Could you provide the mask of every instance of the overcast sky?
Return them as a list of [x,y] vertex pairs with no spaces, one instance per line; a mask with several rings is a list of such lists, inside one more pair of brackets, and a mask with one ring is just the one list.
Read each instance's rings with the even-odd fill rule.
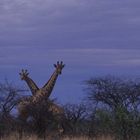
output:
[[110,0],[1,0],[0,3],[0,76],[2,81],[7,77],[12,82],[25,86],[25,82],[21,82],[18,74],[22,68],[26,68],[29,70],[31,78],[37,82],[40,87],[49,79],[54,70],[53,65],[57,60],[63,60],[66,65],[61,76],[58,79],[55,89],[52,94],[52,97],[56,97],[61,102],[71,102],[75,103],[81,100],[85,93],[81,90],[85,87],[81,83],[91,77],[106,75],[126,76],[140,78],[140,4],[140,0],[116,0],[118,1]]

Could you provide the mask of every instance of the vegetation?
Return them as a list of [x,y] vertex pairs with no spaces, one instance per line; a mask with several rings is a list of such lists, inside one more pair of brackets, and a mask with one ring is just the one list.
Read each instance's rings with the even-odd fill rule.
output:
[[[39,138],[35,135],[29,136],[23,135],[23,136],[21,139],[20,137],[17,133],[13,133],[15,134],[12,134],[6,137],[4,137],[0,140],[41,140],[43,139]],[[90,140],[88,137],[82,137],[84,136],[78,137],[66,137],[68,136],[64,137],[60,140]],[[103,137],[93,138],[92,140],[113,140],[110,136],[104,137],[106,136],[101,136]],[[49,140],[51,139],[46,139]],[[56,140],[55,138],[54,140]]]
[[[64,130],[63,134],[61,136],[65,140],[69,139],[68,137],[79,137],[85,136],[85,139],[89,138],[93,139],[103,135],[103,139],[128,140],[140,140],[140,82],[135,80],[130,80],[113,77],[107,76],[109,77],[104,77],[92,78],[86,81],[85,82],[85,92],[86,96],[83,101],[79,104],[68,104],[62,105],[64,110],[63,119],[63,123],[62,123]],[[50,105],[57,102],[53,100],[43,101],[37,106],[28,107],[31,115],[26,122],[21,121],[14,113],[19,102],[23,98],[22,93],[26,91],[12,85],[7,82],[0,84],[0,136],[6,139],[12,139],[13,136],[16,139],[23,137],[27,140],[26,136],[30,137],[30,139],[37,139],[41,138],[46,139],[46,137],[51,136],[56,139],[61,135],[57,131],[58,121],[57,117],[49,110]],[[7,138],[8,134],[11,138]]]
[[104,77],[102,78],[94,78],[87,81],[86,80],[88,95],[88,99],[91,103],[91,116],[90,114],[91,122],[91,135],[96,132],[96,134],[109,134],[114,135],[117,139],[121,140],[134,139],[139,139],[140,137],[140,132],[139,134],[140,128],[140,109],[139,111],[140,103],[140,82],[138,81],[124,80],[118,78],[112,77]]

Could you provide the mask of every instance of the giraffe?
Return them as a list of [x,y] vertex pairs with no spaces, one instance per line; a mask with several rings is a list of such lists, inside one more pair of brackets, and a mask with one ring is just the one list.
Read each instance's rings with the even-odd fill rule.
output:
[[60,75],[62,71],[62,70],[64,67],[65,66],[61,60],[61,62],[60,64],[58,60],[57,64],[54,64],[55,69],[56,68],[54,72],[48,81],[42,88],[38,88],[38,87],[32,79],[28,76],[29,74],[27,70],[23,70],[23,68],[21,73],[19,73],[21,78],[21,80],[25,80],[30,89],[33,96],[34,97],[36,98],[44,96],[43,97],[44,99],[44,97],[48,98],[50,96],[56,82],[58,75]]
[[[18,107],[19,114],[19,118],[25,121],[26,121],[30,114],[29,108],[38,104],[44,100],[50,100],[48,99],[51,94],[55,84],[58,77],[62,72],[62,70],[64,67],[65,66],[62,61],[60,63],[58,60],[57,64],[54,64],[55,70],[46,84],[41,88],[38,87],[35,83],[29,76],[29,74],[27,70],[23,70],[23,68],[20,74],[19,72],[21,80],[24,80],[26,82],[30,89],[32,94],[32,96],[23,99],[19,102]],[[63,113],[64,115],[63,109],[59,106],[53,103],[52,102],[49,108],[49,111],[53,111],[51,112],[55,115],[62,116]]]
[[36,95],[35,94],[39,89],[33,80],[28,76],[29,74],[27,70],[22,69],[21,73],[19,73],[19,74],[21,78],[21,80],[25,80],[31,91],[32,95]]

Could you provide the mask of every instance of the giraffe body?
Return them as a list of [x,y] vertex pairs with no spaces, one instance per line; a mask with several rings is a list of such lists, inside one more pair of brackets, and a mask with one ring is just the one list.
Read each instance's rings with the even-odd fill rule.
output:
[[[18,109],[19,113],[19,118],[24,121],[26,121],[31,114],[29,113],[31,113],[30,110],[31,109],[35,107],[40,107],[37,105],[41,103],[42,100],[41,99],[39,103],[39,100],[38,102],[34,102],[33,103],[32,98],[28,97],[30,98],[27,98],[23,100],[19,103]],[[58,105],[50,101],[48,102],[50,102],[49,105],[50,103],[48,110],[48,112],[50,112],[55,116],[59,117],[59,119],[61,119],[60,117],[63,116],[64,112],[63,108],[62,108]],[[48,101],[47,99],[46,103]]]

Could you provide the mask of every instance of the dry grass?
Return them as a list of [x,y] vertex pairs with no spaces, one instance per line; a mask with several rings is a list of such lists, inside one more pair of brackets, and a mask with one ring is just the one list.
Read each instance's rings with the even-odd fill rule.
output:
[[[23,135],[23,137],[21,138],[18,133],[14,133],[9,136],[3,137],[5,138],[0,138],[0,140],[45,140],[40,138],[39,138],[35,135],[29,136]],[[82,136],[84,137],[80,136],[82,137],[66,137],[60,140],[112,140],[114,139],[109,136],[107,137],[104,136],[96,138],[89,139],[89,138]],[[56,138],[52,138],[54,139],[48,138],[44,139],[47,140],[59,140]]]
[[69,137],[62,139],[65,140],[112,140],[114,139],[109,136],[105,137],[106,136],[101,136],[103,137],[91,138],[92,139],[85,137],[81,137],[69,138]]

